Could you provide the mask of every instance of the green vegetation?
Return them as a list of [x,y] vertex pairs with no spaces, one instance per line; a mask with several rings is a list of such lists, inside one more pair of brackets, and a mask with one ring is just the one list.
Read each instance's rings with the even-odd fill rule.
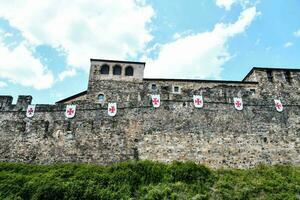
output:
[[66,199],[70,200],[81,199],[178,199],[182,200],[187,199],[292,199],[300,199],[300,167],[286,166],[259,166],[253,169],[245,170],[231,169],[233,170],[212,170],[202,165],[197,165],[191,162],[182,163],[176,162],[168,164],[147,161],[129,162],[121,163],[106,167],[84,164],[58,164],[46,166],[37,165],[6,163],[0,163],[0,199],[41,199],[45,200]]

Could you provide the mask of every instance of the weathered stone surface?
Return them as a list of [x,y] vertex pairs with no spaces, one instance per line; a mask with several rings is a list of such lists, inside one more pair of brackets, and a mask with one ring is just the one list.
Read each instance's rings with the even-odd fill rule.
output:
[[[115,77],[111,80],[94,75],[100,70],[101,63],[93,64],[87,93],[64,102],[77,104],[76,118],[68,119],[64,117],[65,104],[47,105],[37,105],[35,114],[33,118],[26,118],[25,111],[31,100],[31,96],[20,96],[16,105],[12,105],[12,98],[8,96],[0,96],[0,161],[42,163],[46,164],[56,162],[87,162],[105,165],[130,159],[147,159],[168,162],[174,160],[193,160],[216,168],[225,167],[232,167],[245,168],[252,167],[260,163],[274,164],[285,163],[300,164],[300,71],[291,70],[291,80],[287,81],[284,74],[287,70],[273,70],[273,79],[271,83],[267,78],[266,69],[255,69],[242,82],[228,81],[169,80],[157,79],[141,79],[141,70],[136,78],[121,78]],[[108,117],[107,112],[107,102],[118,102],[118,111],[116,117]],[[200,109],[195,108],[193,104],[193,94],[202,94],[204,98],[204,107]],[[151,104],[151,94],[160,94],[162,102],[159,108],[154,109]],[[243,97],[244,109],[240,111],[235,110],[233,104],[233,97]],[[274,104],[274,98],[280,98],[284,105],[284,111],[280,113],[276,111]],[[105,98],[104,103],[98,103],[98,94],[103,94]],[[173,92],[174,86],[180,87],[180,92]],[[138,62],[134,67],[140,67]],[[98,69],[93,71],[94,66]],[[153,89],[152,84],[157,86]]]

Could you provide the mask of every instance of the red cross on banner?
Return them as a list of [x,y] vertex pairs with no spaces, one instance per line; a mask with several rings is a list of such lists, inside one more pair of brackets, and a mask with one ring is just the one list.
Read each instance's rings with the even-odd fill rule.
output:
[[26,112],[26,117],[30,118],[34,116],[35,110],[35,105],[28,105]]
[[160,95],[153,95],[151,96],[152,100],[153,107],[158,108],[160,105]]
[[203,97],[200,95],[195,95],[193,96],[194,106],[197,108],[202,108],[203,106]]
[[234,105],[236,110],[243,110],[243,103],[242,98],[234,98]]
[[276,99],[274,99],[275,107],[278,112],[282,112],[283,110],[283,106],[280,100]]
[[117,104],[115,103],[109,103],[108,106],[108,115],[111,116],[115,116],[117,112]]
[[68,118],[73,118],[75,116],[76,110],[76,105],[67,105],[66,108],[65,112],[65,116]]

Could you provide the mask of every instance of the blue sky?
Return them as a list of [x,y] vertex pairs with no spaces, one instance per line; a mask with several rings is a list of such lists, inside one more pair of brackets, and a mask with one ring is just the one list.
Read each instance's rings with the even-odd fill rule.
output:
[[283,67],[300,68],[300,11],[300,0],[221,0],[175,0],[171,1],[161,0],[88,0],[84,1],[76,0],[72,1],[50,0],[39,1],[33,0],[24,1],[18,0],[0,0],[0,95],[11,95],[15,97],[20,94],[28,94],[33,96],[35,103],[53,103],[60,99],[82,91],[87,88],[87,83],[90,58],[146,61],[145,77],[149,77],[241,80],[252,67]]

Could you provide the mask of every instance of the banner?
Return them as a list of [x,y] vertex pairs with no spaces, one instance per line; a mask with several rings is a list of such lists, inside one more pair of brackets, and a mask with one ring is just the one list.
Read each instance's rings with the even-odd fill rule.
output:
[[28,105],[26,112],[26,117],[30,118],[34,116],[35,111],[35,107],[37,106],[34,105]]
[[203,106],[203,97],[200,95],[195,95],[193,96],[194,106],[197,108],[202,108]]
[[275,99],[274,101],[276,110],[279,112],[282,112],[283,110],[283,106],[280,100]]
[[108,115],[111,116],[115,116],[117,112],[117,104],[115,103],[108,103]]
[[160,105],[160,95],[152,95],[152,101],[153,107],[158,108]]
[[234,105],[236,110],[243,110],[243,103],[242,98],[234,98]]
[[65,116],[68,118],[73,118],[75,116],[76,110],[76,105],[67,105],[66,108],[65,112]]

